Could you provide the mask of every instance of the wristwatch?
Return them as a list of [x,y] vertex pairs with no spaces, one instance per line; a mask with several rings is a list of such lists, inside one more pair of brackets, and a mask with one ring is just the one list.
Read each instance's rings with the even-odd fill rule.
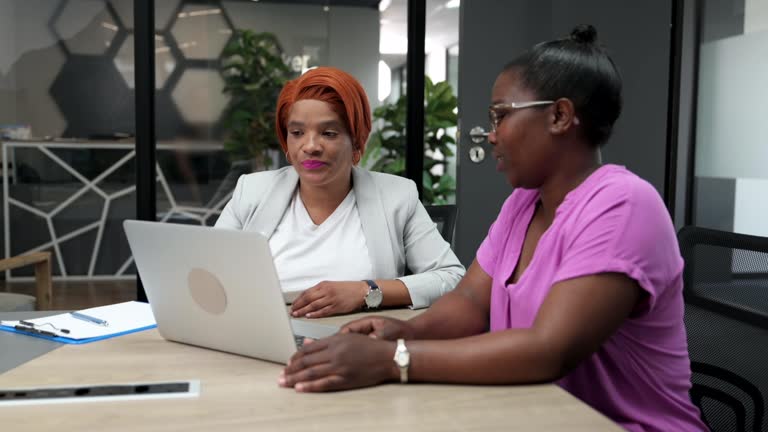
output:
[[406,347],[404,339],[397,339],[397,345],[393,360],[398,367],[400,371],[400,383],[408,383],[408,370],[410,362],[410,356],[409,352]]
[[382,303],[383,295],[381,290],[376,283],[372,280],[365,280],[369,287],[368,291],[364,298],[365,304],[366,309],[378,309]]

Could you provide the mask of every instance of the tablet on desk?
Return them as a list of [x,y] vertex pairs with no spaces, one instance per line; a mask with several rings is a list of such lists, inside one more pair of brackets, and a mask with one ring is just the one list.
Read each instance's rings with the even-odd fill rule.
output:
[[64,386],[31,388],[0,389],[0,408],[8,406],[92,402],[105,401],[155,399],[161,399],[199,396],[200,383],[197,379],[192,381],[136,383]]

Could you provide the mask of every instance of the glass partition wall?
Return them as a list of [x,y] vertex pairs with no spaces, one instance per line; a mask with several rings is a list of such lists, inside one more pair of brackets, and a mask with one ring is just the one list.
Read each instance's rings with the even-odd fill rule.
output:
[[[91,0],[51,1],[47,0],[5,0],[0,3],[0,139],[2,143],[3,209],[3,230],[2,241],[4,256],[10,257],[34,251],[48,250],[53,254],[53,273],[57,279],[103,280],[135,279],[126,266],[128,251],[122,239],[120,222],[135,215],[134,176],[134,94],[121,65],[132,50],[131,24],[116,3]],[[22,269],[5,272],[8,281],[31,279],[32,269]]]
[[766,237],[768,233],[768,222],[765,215],[768,211],[768,177],[765,167],[768,163],[767,126],[763,118],[763,102],[768,95],[768,87],[763,83],[768,70],[768,57],[763,49],[768,41],[768,8],[763,0],[702,0],[698,76],[698,85],[696,111],[693,223],[698,226]]
[[426,90],[425,97],[425,164],[424,195],[423,200],[425,204],[455,204],[456,179],[458,103],[458,77],[459,1],[431,0],[426,2],[425,59]]
[[239,176],[254,171],[277,168],[286,164],[274,132],[274,110],[277,96],[284,82],[314,67],[327,65],[339,67],[358,78],[366,90],[374,107],[378,105],[379,63],[379,16],[378,1],[345,2],[339,6],[335,2],[235,1],[158,1],[156,15],[160,17],[160,6],[173,2],[171,17],[157,36],[172,55],[167,71],[159,64],[155,64],[159,72],[169,74],[164,87],[156,93],[157,154],[158,170],[157,199],[158,220],[179,223],[213,225],[229,198]]
[[[425,75],[424,104],[424,156],[422,181],[422,199],[425,205],[455,204],[457,99],[458,70],[459,0],[426,0],[425,5],[424,71]],[[371,139],[369,154],[366,160],[370,168],[405,176],[406,142],[406,86],[408,42],[406,36],[408,32],[408,0],[382,1],[381,23],[379,89],[378,93],[381,106],[374,114],[377,126]]]
[[[422,41],[408,41],[408,0],[296,0],[288,1],[154,0],[154,106],[156,220],[167,222],[213,226],[241,174],[286,165],[272,126],[277,95],[284,82],[320,65],[342,68],[361,80],[374,110],[374,127],[362,165],[367,168],[405,176],[406,150],[407,52]],[[0,138],[3,160],[3,231],[1,247],[5,257],[43,250],[52,252],[55,290],[67,290],[65,282],[80,283],[90,291],[122,289],[126,298],[135,298],[136,270],[122,230],[122,221],[137,217],[136,70],[134,0],[7,0],[0,2]],[[426,15],[425,60],[425,154],[422,183],[424,204],[455,203],[455,135],[457,82],[458,0],[425,0]],[[5,282],[31,281],[32,271],[21,269],[4,273]],[[243,80],[243,61],[262,65],[255,75]],[[116,282],[108,288],[88,286],[93,281]]]
[[[3,223],[2,248],[6,257],[43,249],[52,252],[54,281],[123,281],[124,286],[134,287],[136,270],[122,230],[122,220],[136,217],[136,72],[134,0],[6,0],[0,3],[0,126],[3,160]],[[286,165],[272,127],[276,97],[283,83],[316,66],[329,65],[344,69],[361,80],[374,110],[387,106],[406,94],[406,70],[408,7],[407,0],[324,1],[320,0],[260,1],[155,0],[154,26],[156,173],[156,220],[212,226],[241,174]],[[392,163],[404,165],[405,129],[388,153],[371,153],[364,161],[364,167],[386,171]],[[244,83],[236,66],[246,55],[262,64],[264,81]],[[31,280],[32,272],[20,269],[2,275],[9,282]],[[379,109],[370,143],[387,123]],[[444,70],[434,82],[446,80]],[[390,170],[403,176],[405,170]]]

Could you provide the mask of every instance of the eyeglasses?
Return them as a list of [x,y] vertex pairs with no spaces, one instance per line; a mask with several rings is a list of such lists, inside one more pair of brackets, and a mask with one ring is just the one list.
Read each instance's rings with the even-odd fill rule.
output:
[[498,126],[508,112],[508,111],[516,109],[521,109],[533,107],[549,105],[554,103],[554,101],[531,101],[527,102],[522,102],[500,103],[489,105],[489,119],[491,128],[491,132],[495,132]]

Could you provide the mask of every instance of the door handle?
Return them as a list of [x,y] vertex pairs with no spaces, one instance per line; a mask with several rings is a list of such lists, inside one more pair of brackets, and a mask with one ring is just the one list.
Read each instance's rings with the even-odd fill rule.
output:
[[486,132],[484,128],[480,126],[476,126],[471,129],[469,133],[473,146],[469,150],[468,154],[471,161],[475,163],[480,163],[484,160],[485,156],[485,151],[480,144],[487,140],[489,133],[490,132]]
[[486,140],[490,132],[486,132],[484,128],[480,126],[476,126],[470,130],[469,134],[473,143],[479,144]]

